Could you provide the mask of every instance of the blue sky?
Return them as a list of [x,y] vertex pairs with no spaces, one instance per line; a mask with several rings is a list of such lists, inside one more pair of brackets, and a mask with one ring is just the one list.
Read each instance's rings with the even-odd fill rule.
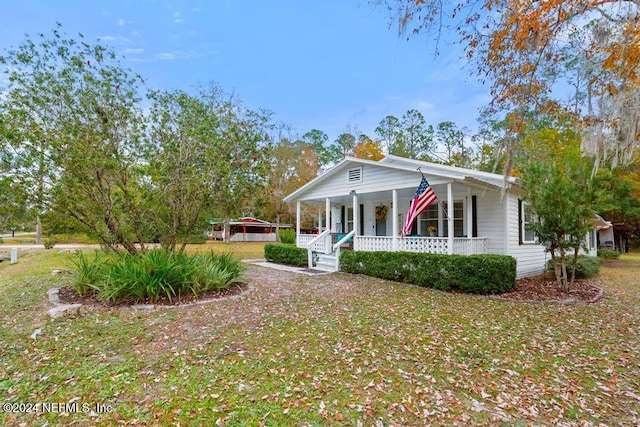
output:
[[216,82],[227,92],[235,92],[248,108],[265,108],[273,111],[275,121],[289,125],[301,135],[314,128],[324,131],[332,141],[349,126],[373,137],[375,126],[388,114],[400,117],[410,108],[421,111],[430,125],[449,120],[460,126],[475,128],[479,108],[489,102],[489,87],[478,84],[459,58],[459,49],[441,44],[439,57],[434,57],[434,45],[424,36],[409,41],[399,36],[395,27],[389,28],[389,16],[384,8],[370,6],[368,0],[213,0],[206,1],[118,0],[69,1],[25,0],[4,3],[0,26],[0,51],[18,45],[26,34],[49,33],[59,21],[69,37],[81,32],[90,42],[99,39],[124,56],[123,64],[141,74],[152,88],[189,90],[199,83]]

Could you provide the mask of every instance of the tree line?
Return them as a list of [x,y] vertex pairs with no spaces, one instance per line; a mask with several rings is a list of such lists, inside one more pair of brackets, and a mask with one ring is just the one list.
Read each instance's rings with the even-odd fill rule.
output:
[[[390,115],[382,119],[373,137],[348,128],[332,142],[324,131],[313,129],[298,137],[288,127],[273,123],[270,111],[254,111],[243,106],[241,100],[212,83],[194,89],[166,91],[146,90],[143,77],[121,65],[120,59],[110,47],[86,41],[82,35],[69,39],[59,26],[50,34],[38,34],[0,57],[8,85],[0,99],[0,228],[6,230],[42,218],[46,233],[87,232],[113,251],[122,246],[130,253],[145,249],[145,242],[159,242],[171,249],[182,249],[191,235],[207,228],[207,219],[253,215],[277,222],[293,222],[292,208],[282,203],[282,198],[348,155],[378,161],[385,153],[464,166],[477,166],[467,134],[450,121],[430,126],[418,110],[408,110],[400,119]],[[309,227],[316,215],[307,215]]]
[[[568,170],[563,158],[577,143],[580,156],[567,156],[570,165],[589,164],[592,172],[584,177],[590,188],[608,189],[605,196],[582,201],[610,218],[638,224],[638,85],[635,46],[625,36],[637,41],[637,27],[626,25],[633,13],[618,12],[616,21],[604,17],[571,32],[577,43],[557,43],[548,58],[537,38],[555,36],[538,17],[557,16],[560,28],[571,21],[565,12],[579,13],[575,3],[549,2],[521,11],[541,27],[521,34],[523,24],[510,12],[494,23],[494,17],[473,16],[472,23],[487,18],[488,38],[464,38],[470,55],[478,60],[478,70],[492,77],[494,100],[481,115],[479,131],[474,134],[450,121],[431,125],[418,110],[410,109],[400,117],[384,116],[372,136],[348,128],[332,142],[322,130],[314,129],[300,136],[273,121],[269,111],[247,109],[238,98],[209,83],[190,91],[145,91],[144,78],[122,66],[116,54],[107,46],[87,42],[82,35],[70,39],[58,28],[49,35],[40,34],[0,57],[8,85],[0,100],[0,228],[41,216],[49,233],[70,230],[91,234],[108,249],[145,250],[145,242],[158,242],[173,250],[182,250],[192,234],[206,230],[208,218],[253,215],[277,222],[293,222],[292,208],[282,203],[282,198],[348,155],[376,161],[386,153],[464,167],[541,177],[553,173],[527,169],[536,162]],[[438,7],[438,2],[396,1],[405,7],[400,24],[418,23],[414,35],[429,27],[428,6]],[[564,100],[554,94],[559,80],[575,89]],[[579,37],[588,36],[590,50],[580,51]],[[513,64],[500,62],[500,52],[514,60]],[[512,75],[512,85],[502,77]],[[505,42],[507,29],[512,38]]]

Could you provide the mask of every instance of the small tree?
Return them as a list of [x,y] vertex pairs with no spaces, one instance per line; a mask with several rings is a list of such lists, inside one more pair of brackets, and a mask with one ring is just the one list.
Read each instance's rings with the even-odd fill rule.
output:
[[146,153],[149,177],[146,194],[148,200],[157,213],[153,221],[155,230],[159,233],[160,244],[170,250],[184,249],[202,214],[212,207],[214,201],[212,189],[217,183],[218,175],[217,161],[220,153],[225,147],[220,124],[220,107],[223,103],[222,92],[212,85],[210,90],[195,97],[181,91],[165,92],[155,92],[150,95],[154,102],[150,112],[149,121],[151,125],[150,137],[152,143],[147,146]]
[[591,175],[593,162],[581,154],[579,140],[571,129],[541,129],[524,137],[525,156],[521,163],[522,176],[521,183],[527,193],[524,199],[529,205],[536,219],[530,224],[530,230],[535,232],[540,242],[546,244],[551,256],[557,282],[560,289],[567,292],[574,283],[578,252],[583,245],[589,228],[589,219],[594,216],[593,205],[595,196]]

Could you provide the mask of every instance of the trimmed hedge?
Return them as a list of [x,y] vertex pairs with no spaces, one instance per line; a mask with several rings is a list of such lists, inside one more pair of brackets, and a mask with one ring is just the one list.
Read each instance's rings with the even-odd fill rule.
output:
[[[601,258],[583,255],[578,257],[576,268],[576,272],[575,279],[584,279],[592,277],[599,273],[601,264],[603,262]],[[570,278],[572,265],[572,257],[567,257],[567,272]],[[547,261],[547,270],[554,272],[552,261],[551,259]]]
[[299,266],[303,267],[308,266],[308,253],[307,249],[298,247],[291,244],[265,244],[264,250],[265,258],[269,261],[290,265]]
[[281,243],[286,244],[295,244],[296,242],[296,234],[295,230],[289,229],[281,229],[278,233],[280,240]]
[[470,256],[399,252],[368,252],[349,251],[341,253],[340,266],[341,271],[356,274],[363,274],[384,279],[398,281],[441,290],[457,290],[468,293],[481,294],[494,294],[506,292],[514,289],[516,281],[516,261],[513,257],[498,255],[474,255]]
[[616,250],[598,249],[597,254],[598,257],[604,259],[617,259],[620,257],[620,253]]

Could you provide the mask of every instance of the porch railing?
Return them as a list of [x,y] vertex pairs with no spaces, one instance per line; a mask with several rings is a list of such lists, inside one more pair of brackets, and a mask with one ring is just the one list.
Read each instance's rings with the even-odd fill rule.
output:
[[[448,254],[449,239],[445,237],[405,237],[397,239],[396,244],[397,246],[396,251],[427,253]],[[453,254],[465,255],[482,254],[487,253],[488,247],[488,239],[485,236],[476,238],[453,238]],[[393,238],[389,236],[354,236],[354,250],[367,251],[393,251]]]
[[485,237],[475,237],[471,238],[454,238],[454,249],[452,253],[462,255],[471,255],[484,254],[488,253],[488,239]]
[[[396,251],[432,253],[443,254],[448,254],[449,239],[445,237],[403,237],[396,240]],[[357,251],[393,251],[393,238],[390,236],[353,236],[353,249]],[[476,237],[472,238],[453,238],[453,254],[465,255],[484,254],[488,252],[488,238],[484,237]],[[302,247],[309,248],[309,243],[313,245],[312,250],[323,253],[331,253],[332,249],[331,240],[331,234],[326,232],[321,235],[298,235],[298,242],[297,246]]]
[[298,234],[297,237],[296,246],[298,247],[307,248],[309,243],[310,242],[317,237],[318,237],[318,234]]

